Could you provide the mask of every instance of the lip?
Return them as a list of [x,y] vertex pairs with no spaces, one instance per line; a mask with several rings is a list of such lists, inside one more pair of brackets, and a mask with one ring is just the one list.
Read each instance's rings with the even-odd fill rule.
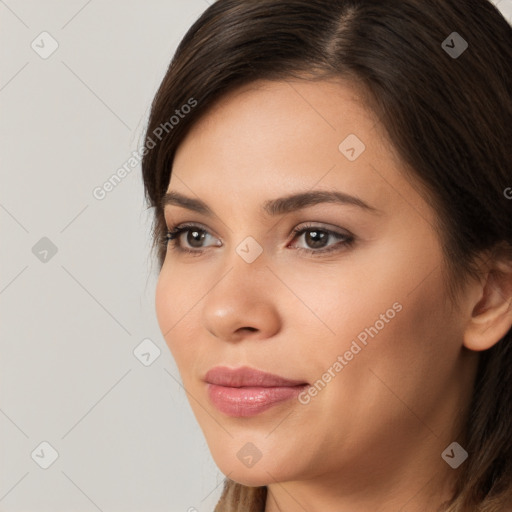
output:
[[247,367],[242,367],[233,369],[226,367],[215,367],[208,371],[204,378],[210,400],[217,409],[228,416],[237,417],[247,417],[259,414],[272,407],[295,397],[310,384],[299,380],[293,380]]
[[248,367],[230,368],[223,366],[211,368],[205,375],[204,380],[208,383],[220,386],[233,387],[287,387],[308,384],[304,381],[287,379],[283,377]]

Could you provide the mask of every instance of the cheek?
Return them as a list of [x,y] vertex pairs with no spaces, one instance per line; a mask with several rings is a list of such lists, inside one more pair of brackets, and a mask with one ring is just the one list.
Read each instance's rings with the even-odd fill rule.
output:
[[[348,302],[339,302],[347,308],[333,325],[338,335],[326,337],[320,351],[317,344],[314,351],[308,346],[302,359],[308,361],[310,381],[317,390],[304,408],[304,414],[315,418],[316,430],[323,430],[334,445],[344,446],[347,457],[360,455],[355,444],[366,446],[369,451],[377,450],[385,438],[388,443],[408,439],[418,428],[419,420],[435,411],[448,387],[457,353],[454,333],[445,328],[449,320],[441,305],[442,289],[440,280],[435,281],[412,294],[384,293],[379,302],[375,298],[365,305],[363,300],[351,310]],[[353,447],[345,445],[347,437],[358,438]]]
[[[367,324],[347,342],[343,343],[343,350],[351,359],[341,373],[343,377],[330,391],[330,400],[337,402],[349,400],[353,404],[352,415],[361,422],[368,418],[369,411],[379,411],[379,416],[391,423],[410,408],[422,415],[434,408],[447,388],[460,351],[460,341],[457,329],[451,326],[450,319],[443,305],[444,291],[439,275],[432,275],[430,282],[426,282],[413,293],[393,293],[378,309],[370,308],[373,313],[365,315]],[[395,308],[392,314],[388,308],[391,301],[397,298],[401,308]],[[335,360],[336,352],[332,350],[330,359]],[[417,420],[412,415],[409,419],[412,425]],[[354,325],[352,330],[357,330],[360,326]]]
[[[333,268],[312,278],[310,273],[292,281],[298,296],[308,297],[308,305],[317,318],[303,310],[302,319],[297,322],[301,325],[302,357],[309,362],[308,376],[312,379],[336,380],[337,384],[328,387],[333,391],[332,401],[345,394],[359,397],[363,403],[369,400],[375,403],[382,397],[391,393],[378,378],[404,393],[404,399],[418,403],[417,396],[428,398],[428,389],[434,394],[439,393],[459,353],[460,332],[446,308],[446,292],[440,266],[441,256],[438,250],[430,249],[413,254],[405,247],[401,250],[385,248],[373,261],[364,261],[362,257],[351,267],[351,272],[335,272]],[[328,370],[344,378],[334,379],[325,374]],[[339,355],[343,358],[340,366]]]
[[201,309],[207,288],[199,277],[198,272],[193,270],[193,265],[186,269],[164,263],[156,284],[155,297],[155,311],[160,330],[181,375],[183,382],[190,386],[197,375],[196,369],[201,366],[205,352],[202,342],[205,333],[201,331]]

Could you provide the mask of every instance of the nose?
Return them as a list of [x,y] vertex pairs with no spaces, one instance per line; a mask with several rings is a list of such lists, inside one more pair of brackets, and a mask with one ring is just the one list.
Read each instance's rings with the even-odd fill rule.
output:
[[267,267],[264,258],[260,256],[256,261],[248,263],[235,254],[229,261],[227,269],[222,276],[207,294],[203,303],[202,320],[206,329],[214,336],[225,341],[236,342],[245,339],[266,339],[279,332],[281,324],[276,293],[275,289],[277,285],[275,277]]

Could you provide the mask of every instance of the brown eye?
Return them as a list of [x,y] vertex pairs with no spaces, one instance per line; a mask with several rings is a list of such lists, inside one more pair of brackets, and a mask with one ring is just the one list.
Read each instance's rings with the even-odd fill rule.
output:
[[[307,247],[296,247],[300,251],[305,251],[312,254],[316,253],[321,254],[328,252],[345,249],[353,244],[355,238],[352,234],[346,233],[340,233],[313,225],[314,226],[304,226],[294,229],[294,240],[302,237]],[[337,239],[340,241],[332,245],[327,245],[330,239]]]
[[202,245],[207,236],[213,236],[206,230],[199,226],[192,224],[188,225],[184,224],[170,228],[166,235],[164,245],[180,252],[201,254],[206,246]]

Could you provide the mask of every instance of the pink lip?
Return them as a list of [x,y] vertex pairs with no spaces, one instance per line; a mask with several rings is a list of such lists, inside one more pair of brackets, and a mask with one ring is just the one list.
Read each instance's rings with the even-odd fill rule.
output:
[[211,369],[205,375],[204,380],[209,383],[221,386],[234,387],[245,387],[249,386],[256,387],[286,387],[308,384],[304,381],[286,379],[282,377],[247,367],[241,367],[233,369],[219,366]]
[[235,417],[246,417],[258,414],[281,402],[285,401],[297,396],[308,385],[305,381],[292,380],[246,367],[232,369],[225,367],[216,367],[208,371],[204,379],[208,386],[209,397],[213,404],[224,414]]

